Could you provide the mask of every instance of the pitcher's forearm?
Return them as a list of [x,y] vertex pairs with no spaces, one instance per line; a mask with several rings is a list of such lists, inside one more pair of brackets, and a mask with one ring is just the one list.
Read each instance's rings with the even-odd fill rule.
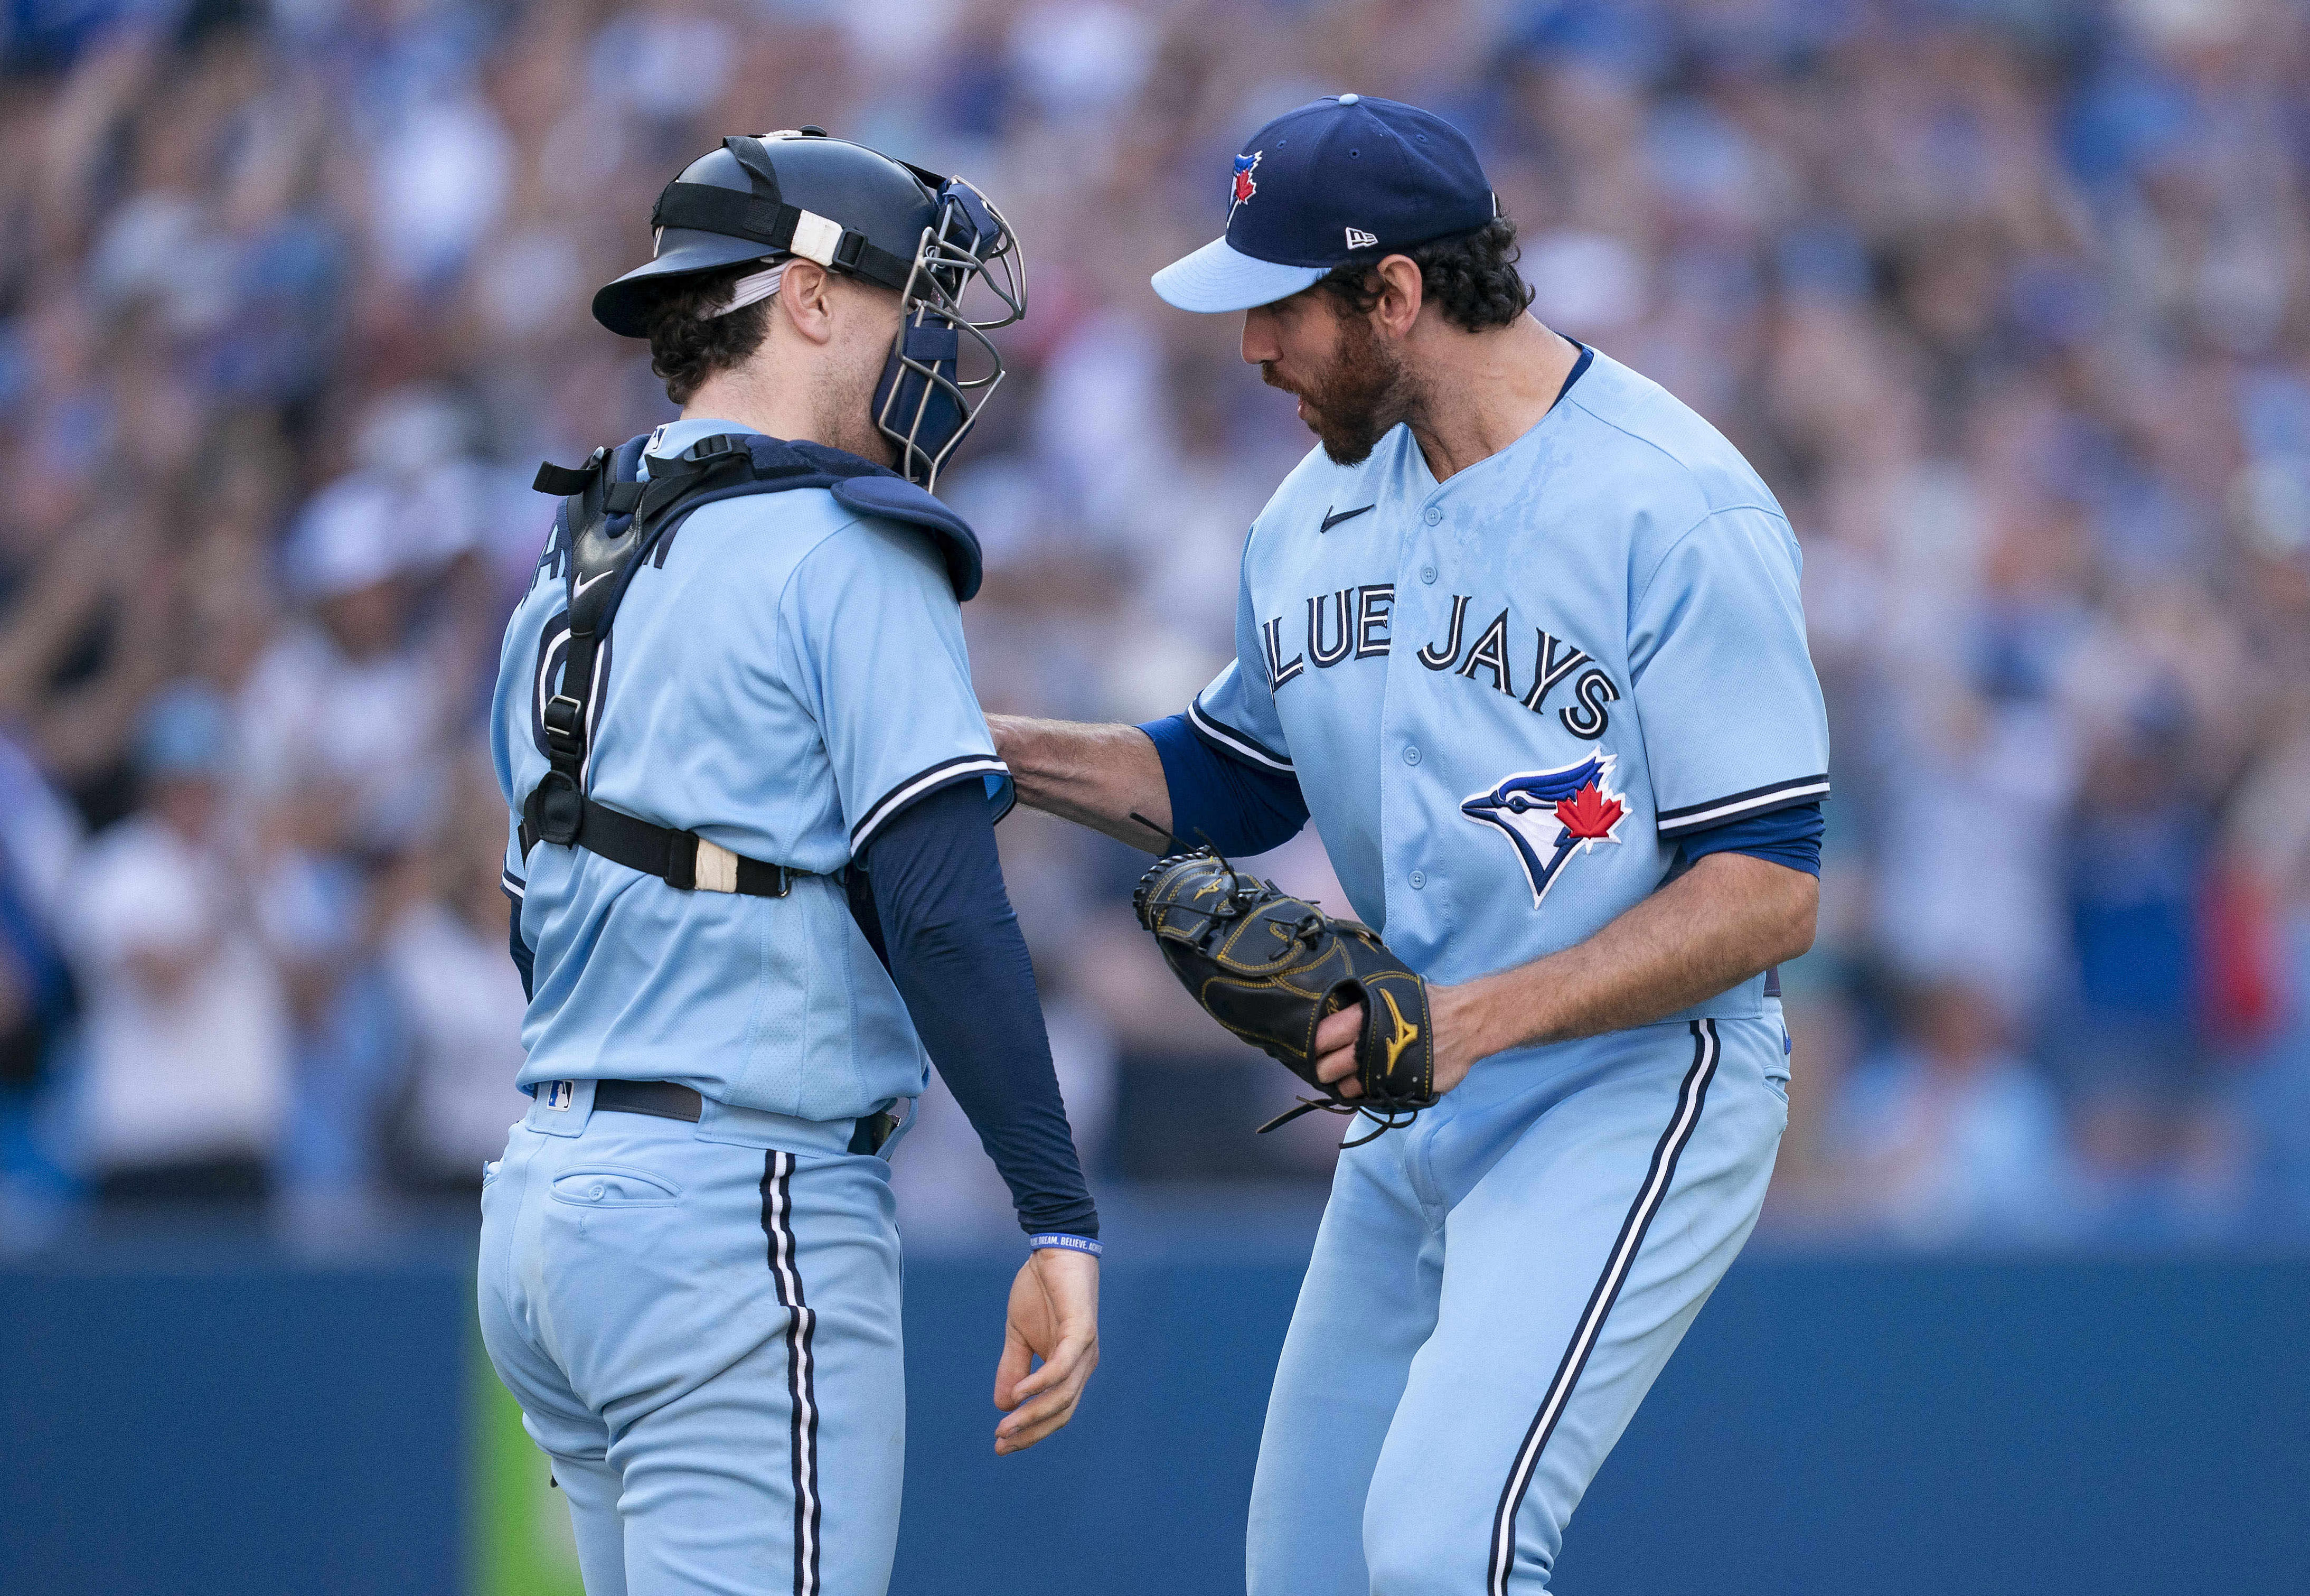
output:
[[1742,854],[1723,852],[1704,857],[1693,869],[1628,910],[1588,940],[1541,959],[1466,984],[1479,1056],[1524,1045],[1584,1037],[1648,1024],[1728,990],[1767,967],[1801,956],[1812,944],[1818,908],[1819,881],[1804,872]]
[[1151,852],[1159,851],[1169,837],[1171,808],[1160,757],[1147,734],[1128,724],[1069,723],[1005,716],[988,716],[998,753],[1011,770],[1021,802]]

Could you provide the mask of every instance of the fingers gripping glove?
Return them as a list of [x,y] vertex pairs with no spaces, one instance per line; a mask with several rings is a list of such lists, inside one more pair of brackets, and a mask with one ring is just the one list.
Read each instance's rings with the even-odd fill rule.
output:
[[[1142,879],[1132,901],[1141,922],[1155,937],[1167,963],[1198,1002],[1227,1028],[1260,1047],[1322,1094],[1261,1127],[1263,1133],[1313,1109],[1370,1115],[1380,1128],[1345,1145],[1355,1146],[1405,1123],[1435,1102],[1433,1035],[1425,984],[1365,925],[1325,915],[1316,906],[1235,870],[1207,847],[1161,858]],[[1325,1016],[1360,1002],[1365,1009],[1353,1054],[1362,1097],[1351,1099],[1316,1078],[1316,1028]]]

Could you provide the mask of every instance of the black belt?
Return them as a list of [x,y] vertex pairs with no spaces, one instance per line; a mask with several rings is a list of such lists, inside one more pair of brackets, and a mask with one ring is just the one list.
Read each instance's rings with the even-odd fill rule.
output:
[[595,1082],[595,1106],[596,1110],[645,1115],[696,1123],[701,1120],[703,1098],[696,1089],[671,1082],[603,1079]]
[[[678,889],[718,891],[772,898],[786,897],[794,880],[817,873],[740,856],[694,832],[662,827],[584,798],[579,828],[572,843],[630,868],[659,878]],[[519,840],[525,855],[542,837],[534,791],[525,808]],[[845,872],[836,872],[832,879],[842,880]]]
[[[604,1079],[596,1081],[594,1103],[595,1110],[644,1115],[695,1123],[701,1120],[704,1098],[694,1089],[666,1081]],[[847,1150],[854,1154],[877,1154],[899,1124],[898,1116],[881,1111],[858,1118]]]

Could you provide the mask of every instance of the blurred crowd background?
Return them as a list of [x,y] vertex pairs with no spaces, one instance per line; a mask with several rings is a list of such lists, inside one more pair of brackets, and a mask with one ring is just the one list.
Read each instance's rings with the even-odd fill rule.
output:
[[[993,574],[965,617],[989,708],[1117,720],[1174,712],[1226,657],[1244,530],[1309,438],[1235,354],[1235,321],[1169,312],[1146,274],[1218,231],[1236,143],[1277,111],[1349,89],[1421,102],[1472,134],[1516,223],[1542,318],[1654,377],[1724,429],[1777,490],[1805,548],[1805,601],[1836,741],[1819,947],[1789,972],[1793,1114],[1764,1233],[1817,1245],[2259,1245],[2310,1234],[2310,16],[2288,0],[14,0],[0,8],[0,1246],[132,1213],[238,1211],[325,1241],[465,1201],[515,1114],[520,997],[495,877],[506,820],[479,731],[504,621],[551,514],[527,478],[670,416],[642,351],[590,322],[591,290],[645,257],[658,186],[725,134],[814,124],[980,184],[1027,240],[1031,313],[1003,338],[1013,374],[943,489],[985,538]],[[1293,1083],[1188,1006],[1126,913],[1143,855],[1021,812],[1002,839],[1094,1182],[1217,1184],[1247,1203],[1320,1191],[1338,1122],[1252,1138]],[[1002,1230],[1008,1204],[951,1104],[934,1101],[897,1162],[909,1225]],[[1272,873],[1341,901],[1312,833],[1271,857]]]

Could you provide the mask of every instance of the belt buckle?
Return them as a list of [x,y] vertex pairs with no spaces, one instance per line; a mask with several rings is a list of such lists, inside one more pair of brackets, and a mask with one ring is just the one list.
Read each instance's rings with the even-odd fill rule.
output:
[[738,889],[738,854],[702,837],[698,839],[695,855],[694,889],[734,894]]

